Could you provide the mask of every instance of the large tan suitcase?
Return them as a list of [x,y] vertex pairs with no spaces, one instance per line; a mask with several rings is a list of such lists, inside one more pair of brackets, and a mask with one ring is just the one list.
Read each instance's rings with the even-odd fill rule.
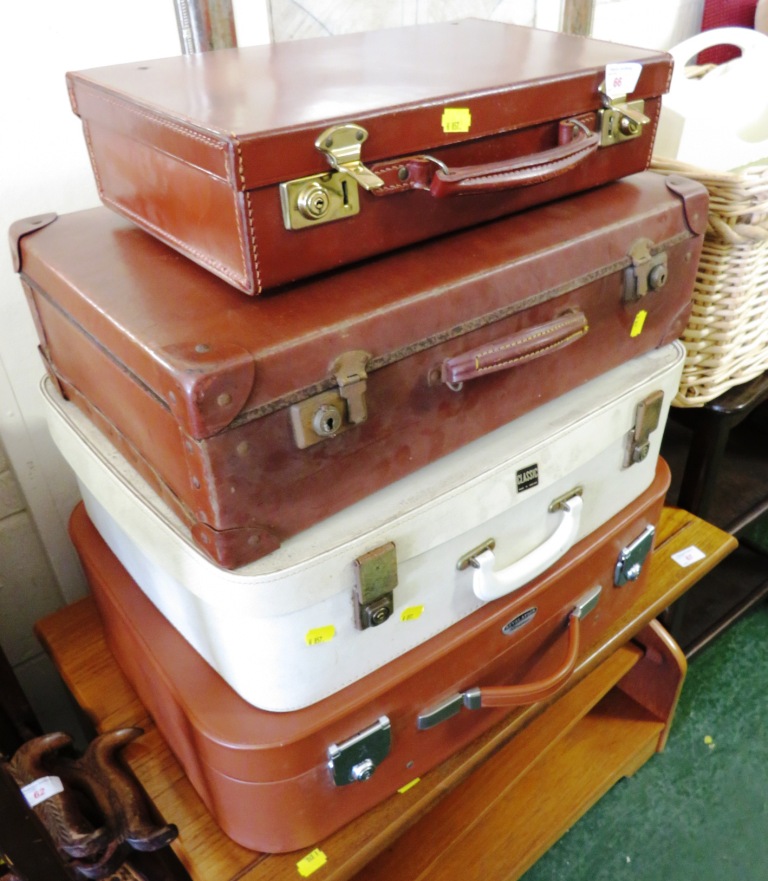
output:
[[[544,699],[566,686],[580,658],[599,644],[607,630],[641,596],[648,572],[648,556],[626,560],[626,551],[658,521],[670,474],[662,459],[651,488],[607,524],[577,546],[559,564],[519,596],[487,605],[469,618],[328,699],[297,712],[275,714],[256,709],[237,696],[153,606],[112,555],[80,506],[71,519],[71,533],[104,621],[108,642],[123,670],[183,766],[194,786],[227,835],[245,846],[270,853],[310,846],[421,776],[504,717],[512,707]],[[618,576],[619,568],[625,575],[633,569],[630,581]]]

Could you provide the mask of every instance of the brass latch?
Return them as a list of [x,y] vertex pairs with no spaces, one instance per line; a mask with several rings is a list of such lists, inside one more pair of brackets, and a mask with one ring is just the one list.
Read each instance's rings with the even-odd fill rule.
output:
[[290,407],[290,417],[295,443],[301,450],[337,435],[367,420],[366,390],[368,385],[366,368],[371,355],[361,350],[354,350],[345,353],[336,360],[331,368],[337,388],[313,396]]
[[361,145],[369,136],[365,129],[355,123],[329,127],[316,138],[314,146],[326,157],[333,171],[301,178],[280,184],[280,195],[284,225],[288,230],[296,230],[341,219],[358,214],[360,209],[358,185],[369,191],[384,186],[384,181],[366,167],[361,161]]
[[637,405],[634,427],[628,432],[623,467],[627,468],[634,464],[641,462],[647,457],[650,447],[650,435],[659,425],[664,396],[662,391],[658,390],[650,394]]
[[396,549],[394,543],[389,542],[355,559],[356,582],[354,600],[356,627],[362,630],[382,624],[391,616],[394,607],[393,592],[398,583]]
[[367,131],[360,126],[353,124],[346,124],[331,127],[322,132],[315,141],[315,147],[326,155],[329,163],[334,170],[348,175],[358,184],[366,190],[375,189],[384,186],[384,181],[364,166],[361,160],[361,146],[368,136]]
[[629,254],[632,264],[624,270],[624,300],[631,302],[640,299],[652,290],[658,290],[665,285],[668,277],[668,264],[666,251],[662,251],[656,254],[652,253],[653,243],[647,239],[640,239],[634,243],[630,250]]
[[610,146],[631,139],[639,137],[642,133],[643,127],[652,121],[644,113],[644,100],[628,102],[625,96],[619,96],[612,99],[605,93],[605,83],[600,87],[603,105],[603,109],[598,112],[601,134],[601,146]]

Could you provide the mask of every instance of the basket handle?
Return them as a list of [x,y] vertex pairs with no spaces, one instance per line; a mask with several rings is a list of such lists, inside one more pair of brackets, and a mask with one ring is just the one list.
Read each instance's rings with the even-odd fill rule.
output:
[[[669,50],[674,62],[669,92],[673,93],[677,90],[688,88],[696,85],[685,74],[685,65],[695,56],[707,49],[724,45],[739,48],[742,53],[741,57],[724,64],[707,74],[708,82],[727,76],[750,65],[759,70],[761,67],[768,72],[768,36],[750,28],[740,27],[725,27],[706,30],[694,35],[673,47]],[[733,61],[737,62],[737,66],[733,66]]]

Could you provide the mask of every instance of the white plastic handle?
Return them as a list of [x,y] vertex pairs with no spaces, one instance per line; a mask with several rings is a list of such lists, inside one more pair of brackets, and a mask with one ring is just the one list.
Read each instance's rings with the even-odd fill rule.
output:
[[[764,69],[766,64],[766,47],[768,47],[768,36],[747,27],[724,27],[703,31],[674,46],[669,50],[674,62],[670,92],[695,84],[685,76],[684,68],[690,60],[704,50],[719,46],[734,46],[740,49],[743,55],[738,59],[739,67],[749,65],[759,69]],[[707,77],[718,76],[718,72],[714,71]]]
[[578,532],[583,504],[582,497],[577,495],[561,503],[560,510],[563,516],[553,534],[535,549],[519,560],[500,571],[494,571],[495,558],[492,550],[486,549],[473,558],[470,564],[474,567],[473,578],[473,592],[480,600],[489,601],[502,597],[524,586],[551,566],[574,545]]

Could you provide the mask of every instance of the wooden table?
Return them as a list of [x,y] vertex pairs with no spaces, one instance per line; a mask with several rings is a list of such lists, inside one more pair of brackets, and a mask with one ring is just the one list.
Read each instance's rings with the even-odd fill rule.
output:
[[[549,700],[514,712],[501,723],[404,792],[398,794],[308,851],[276,855],[257,854],[230,841],[219,829],[109,653],[94,603],[89,597],[38,622],[37,633],[75,699],[100,732],[124,726],[141,726],[146,733],[125,751],[125,757],[163,817],[180,828],[175,851],[194,881],[280,881],[312,876],[320,881],[392,879],[430,881],[474,881],[481,865],[483,881],[509,881],[518,877],[621,777],[632,773],[664,745],[687,665],[681,651],[655,618],[737,546],[736,539],[683,510],[665,508],[660,521],[648,586],[592,654],[582,661],[568,687]],[[672,560],[672,553],[696,546],[705,556],[684,568]]]

